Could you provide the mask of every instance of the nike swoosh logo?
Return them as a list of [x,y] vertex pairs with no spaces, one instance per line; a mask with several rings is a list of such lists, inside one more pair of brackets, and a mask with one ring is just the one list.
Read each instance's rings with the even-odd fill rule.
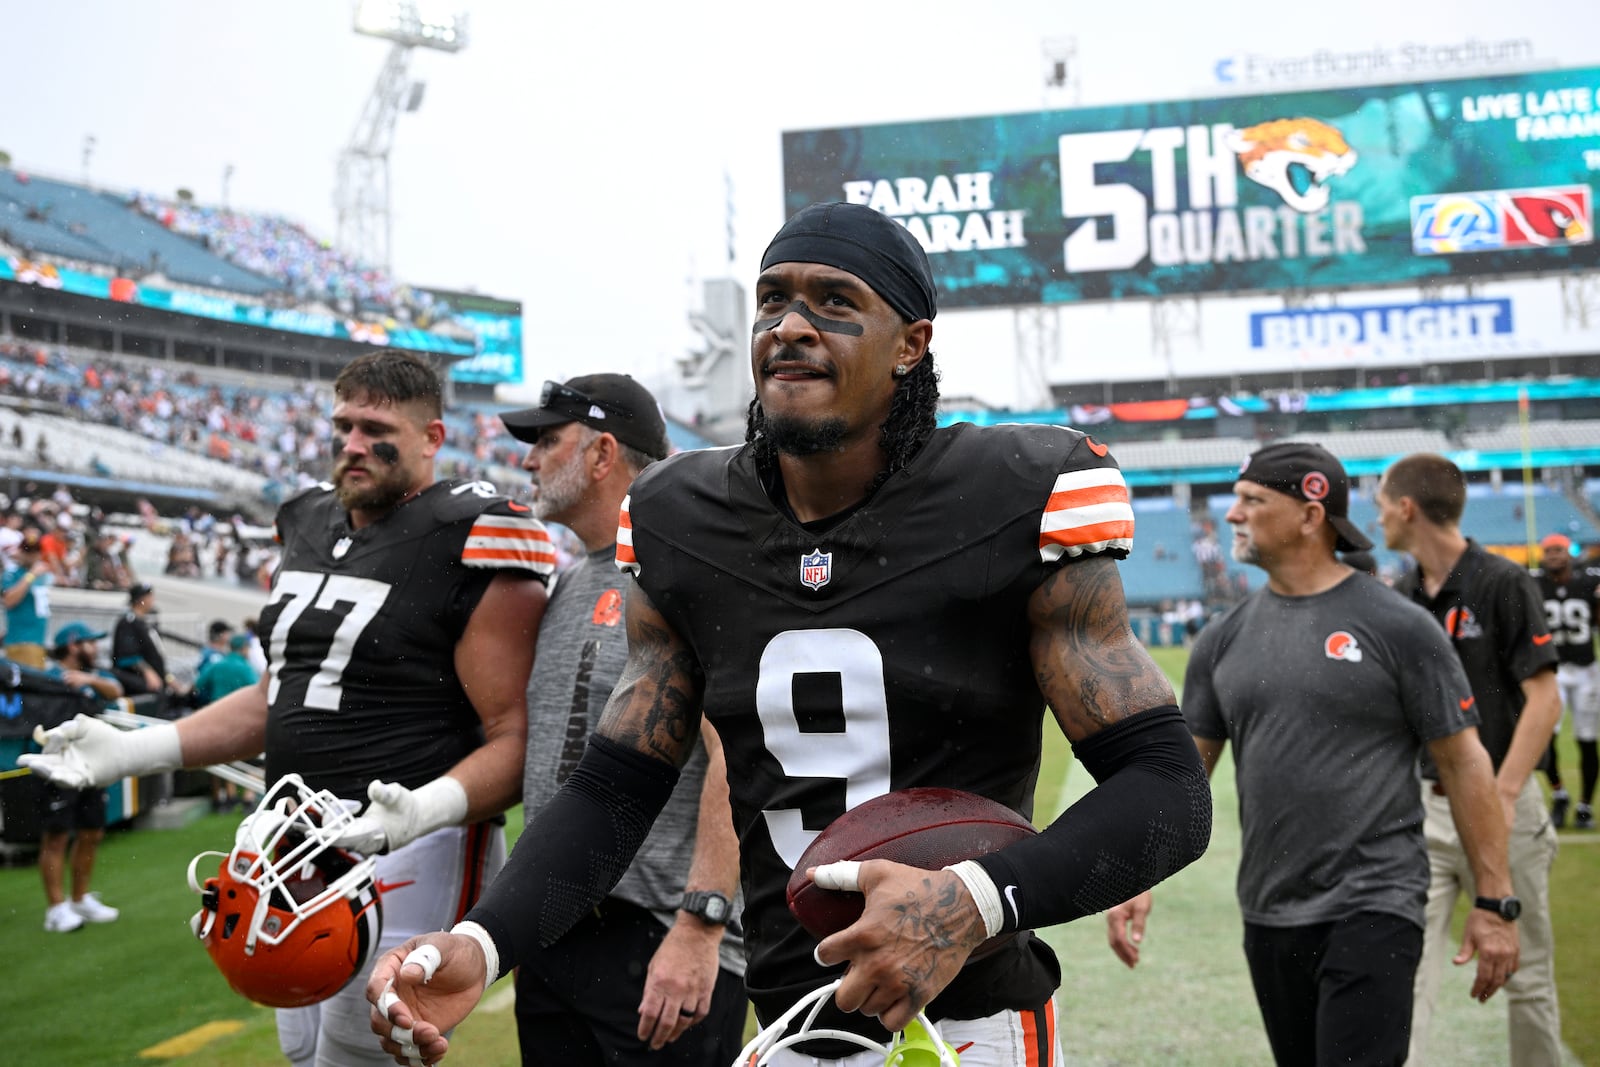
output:
[[1108,446],[1098,443],[1091,437],[1086,437],[1086,443],[1091,452],[1097,456],[1102,458],[1106,456],[1108,452]]
[[1475,697],[1467,697],[1469,698],[1462,699],[1458,702],[1461,710],[1465,711],[1472,707],[1475,702]]
[[1534,645],[1538,646],[1542,646],[1549,643],[1553,638],[1553,634],[1546,634],[1544,635],[1537,635],[1532,638]]
[[958,1055],[965,1053],[970,1049],[975,1046],[976,1042],[974,1041],[970,1041],[952,1049]]
[[1010,907],[1014,924],[1020,925],[1020,914],[1018,905],[1015,896],[1018,887],[1015,885],[1007,885],[1004,891],[1004,896],[1008,905]]
[[531,512],[531,508],[515,502],[508,501],[507,505],[509,509],[515,512]]
[[381,880],[375,881],[374,886],[377,893],[381,896],[394,890],[415,884],[415,879],[397,882],[385,882]]

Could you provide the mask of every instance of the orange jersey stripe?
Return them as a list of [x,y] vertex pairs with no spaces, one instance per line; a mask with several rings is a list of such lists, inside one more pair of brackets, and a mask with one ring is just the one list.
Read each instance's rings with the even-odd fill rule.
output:
[[1059,511],[1090,504],[1126,502],[1130,499],[1125,485],[1099,485],[1053,492],[1050,497],[1045,510],[1049,512]]
[[1121,539],[1132,539],[1134,532],[1134,523],[1130,520],[1115,520],[1065,529],[1042,532],[1040,538],[1040,547],[1050,544],[1066,546],[1080,546]]

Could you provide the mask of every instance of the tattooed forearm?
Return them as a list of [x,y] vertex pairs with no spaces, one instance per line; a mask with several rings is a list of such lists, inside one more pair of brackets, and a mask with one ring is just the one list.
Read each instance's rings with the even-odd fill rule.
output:
[[630,603],[628,624],[629,656],[605,710],[598,730],[612,739],[681,766],[691,750],[698,732],[703,680],[697,660],[681,639],[650,609],[635,610]]
[[1038,685],[1073,740],[1137,712],[1174,701],[1171,685],[1131,632],[1120,579],[1114,560],[1098,558],[1070,564],[1059,569],[1036,591],[1030,603],[1032,630],[1031,654]]

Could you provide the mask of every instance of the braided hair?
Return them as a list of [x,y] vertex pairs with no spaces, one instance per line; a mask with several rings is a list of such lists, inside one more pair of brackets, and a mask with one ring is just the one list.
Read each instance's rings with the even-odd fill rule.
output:
[[[939,375],[934,363],[934,353],[930,350],[898,384],[891,400],[890,410],[880,429],[880,445],[887,459],[886,465],[867,487],[869,495],[882,486],[892,474],[907,466],[924,445],[937,426],[939,395]],[[776,462],[777,451],[766,431],[765,414],[758,399],[752,399],[747,412],[746,442],[752,445],[754,458],[761,467],[768,468]]]

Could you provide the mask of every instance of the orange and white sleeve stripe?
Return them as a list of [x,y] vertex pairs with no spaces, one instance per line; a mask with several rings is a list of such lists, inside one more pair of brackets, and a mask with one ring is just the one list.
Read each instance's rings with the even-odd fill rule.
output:
[[466,566],[493,569],[517,569],[529,571],[546,580],[553,574],[556,562],[554,546],[547,529],[536,519],[511,515],[482,514],[477,518],[466,539],[461,558]]
[[640,571],[640,566],[634,550],[630,510],[631,495],[624,497],[620,510],[615,553],[615,562],[618,569],[637,577]]
[[1121,472],[1113,466],[1071,471],[1059,474],[1041,518],[1039,545],[1041,559],[1046,563],[1058,561],[1063,555],[1074,556],[1118,549],[1130,552],[1133,543],[1134,519],[1129,493]]

